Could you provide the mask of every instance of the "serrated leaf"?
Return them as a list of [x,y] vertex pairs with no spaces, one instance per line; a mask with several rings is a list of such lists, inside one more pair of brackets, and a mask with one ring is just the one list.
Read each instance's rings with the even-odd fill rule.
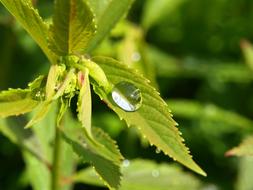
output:
[[68,125],[64,128],[62,133],[63,137],[68,144],[70,144],[76,154],[84,161],[90,163],[105,182],[109,188],[117,188],[120,183],[120,178],[121,174],[120,169],[120,165],[122,160],[122,156],[115,145],[115,142],[110,139],[108,135],[105,134],[102,130],[97,128],[93,128],[92,133],[95,140],[97,140],[96,143],[87,135],[86,130],[81,127],[74,121],[68,120]]
[[47,26],[40,16],[37,10],[33,8],[32,1],[30,0],[0,0],[0,1],[17,20],[22,26],[31,36],[37,43],[47,56],[52,63],[55,63],[55,57],[52,53],[48,48],[47,42],[48,28]]
[[243,157],[239,159],[239,169],[237,177],[236,185],[235,186],[235,190],[252,190],[253,188],[253,157]]
[[14,116],[20,115],[31,111],[40,103],[37,101],[32,99],[30,95],[31,94],[31,90],[27,89],[21,90],[23,89],[9,89],[8,91],[4,91],[0,92],[0,117],[6,117],[16,115]]
[[92,7],[96,16],[97,24],[97,30],[96,34],[89,44],[88,49],[90,53],[108,34],[122,17],[127,13],[131,6],[134,1],[135,0],[102,0],[104,1],[98,0],[88,0],[88,1]]
[[[35,190],[47,189],[49,189],[44,187],[49,187],[50,183],[49,184],[48,179],[50,179],[50,173],[48,170],[47,166],[49,166],[49,161],[44,153],[43,148],[41,143],[34,132],[32,130],[28,129],[24,129],[20,121],[13,118],[8,119],[10,118],[4,120],[0,118],[0,132],[8,138],[11,142],[15,144],[21,148],[24,156],[24,160],[26,164],[26,169],[27,167],[29,168],[28,177],[35,177],[35,179],[30,182]],[[38,172],[40,177],[36,178],[34,174],[38,174]],[[34,175],[29,175],[32,174]]]
[[56,64],[51,66],[48,74],[46,88],[46,98],[47,100],[52,99],[55,94],[56,89],[58,84],[58,79],[59,81],[60,76],[62,76],[65,70],[64,66],[56,65]]
[[77,111],[78,109],[78,118],[82,125],[86,130],[89,136],[92,137],[91,128],[92,107],[91,93],[90,89],[89,74],[88,70],[87,68],[85,72],[82,72],[83,79],[81,86],[80,92],[78,98]]
[[53,24],[51,30],[49,45],[52,51],[59,55],[67,55],[75,53],[82,53],[87,47],[88,43],[94,34],[96,30],[96,26],[94,20],[94,16],[90,8],[84,0],[55,0],[55,7],[53,19]]
[[25,128],[29,128],[31,127],[37,123],[44,119],[44,118],[47,114],[49,111],[51,106],[51,102],[45,101],[46,102],[42,102],[36,111],[34,115],[30,121],[29,121],[25,127]]
[[76,80],[75,69],[71,68],[73,69],[70,69],[66,75],[65,79],[64,80],[61,85],[60,85],[58,90],[56,94],[54,95],[53,100],[55,100],[64,95],[64,94],[71,93],[73,92],[73,88],[74,90],[76,86]]
[[[54,138],[56,112],[55,105],[50,111],[46,118],[41,122],[37,124],[34,128],[30,129],[24,129],[22,120],[14,118],[9,118],[4,120],[0,118],[0,132],[1,132],[14,143],[21,147],[24,158],[26,165],[26,169],[28,173],[28,177],[30,181],[30,183],[34,190],[46,190],[50,189],[51,173],[50,169],[51,165],[53,150],[52,142]],[[62,177],[67,178],[73,174],[73,170],[75,167],[75,160],[73,156],[73,152],[65,142],[61,141],[60,162],[60,172]],[[65,190],[70,189],[71,184],[62,184],[61,189]],[[28,118],[30,118],[32,114],[28,114]]]
[[[130,161],[126,160],[123,162],[127,163],[122,167],[123,176],[121,186],[118,190],[138,190],[142,189],[149,190],[168,190],[168,188],[171,190],[197,190],[201,188],[201,183],[193,176],[183,171],[178,167],[174,165],[170,164],[157,164],[151,161],[138,159],[139,160],[134,160]],[[92,185],[103,186],[103,185],[94,172],[91,168],[90,168],[79,171],[73,178],[75,182],[80,182],[90,184]]]
[[234,148],[230,150],[226,153],[226,156],[253,156],[253,136],[250,136],[243,140],[243,141],[239,146]]
[[149,140],[150,144],[154,144],[166,154],[170,156],[174,159],[196,172],[202,175],[206,175],[204,171],[194,162],[189,154],[189,150],[183,143],[183,139],[182,139],[178,130],[175,126],[178,124],[172,119],[170,111],[165,102],[161,98],[158,93],[153,87],[148,84],[147,80],[123,64],[115,60],[110,58],[101,57],[97,57],[92,60],[95,62],[103,69],[110,82],[115,85],[118,83],[123,81],[131,83],[138,88],[139,88],[142,94],[142,106],[137,111],[133,112],[126,112],[120,108],[114,103],[110,97],[111,93],[107,95],[100,87],[95,87],[96,92],[108,105],[112,109],[120,116],[118,117],[125,119],[128,125],[137,126],[141,132],[143,136]]

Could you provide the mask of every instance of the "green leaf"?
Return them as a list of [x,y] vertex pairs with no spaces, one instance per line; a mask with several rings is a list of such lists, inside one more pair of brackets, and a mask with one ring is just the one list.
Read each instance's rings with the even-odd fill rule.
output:
[[97,23],[97,30],[96,34],[89,44],[88,48],[88,52],[91,52],[108,34],[122,17],[127,13],[131,6],[134,1],[135,0],[88,0],[88,1],[92,7],[92,8],[95,12]]
[[94,20],[94,16],[90,8],[84,0],[55,0],[55,7],[53,19],[53,24],[51,28],[50,39],[49,43],[50,49],[59,55],[66,55],[76,53],[82,53],[87,47],[88,43],[96,31],[96,26]]
[[17,20],[22,26],[31,36],[36,42],[44,52],[52,63],[55,63],[55,57],[52,53],[48,48],[47,40],[48,32],[48,27],[42,19],[39,14],[37,10],[33,8],[32,1],[30,0],[0,0],[0,1]]
[[111,84],[109,83],[105,74],[103,70],[94,62],[89,59],[86,59],[82,58],[79,60],[79,64],[75,64],[74,66],[84,72],[85,72],[86,69],[88,69],[89,73],[90,76],[95,80],[98,85],[103,87],[104,88],[106,92],[110,92],[112,88]]
[[253,156],[253,136],[251,136],[244,139],[244,140],[239,146],[234,148],[230,150],[225,154],[228,156]]
[[91,93],[90,88],[89,76],[89,72],[87,68],[85,72],[81,72],[81,77],[83,77],[83,81],[81,81],[81,86],[80,93],[79,93],[77,106],[78,112],[78,118],[81,123],[86,130],[89,136],[92,137],[91,128],[92,107]]
[[31,90],[27,89],[24,90],[20,89],[9,89],[8,91],[4,91],[0,92],[0,117],[6,117],[16,115],[16,116],[19,115],[32,111],[39,103],[38,101],[32,99],[30,95],[31,95]]
[[72,120],[68,119],[67,122],[69,126],[67,126],[64,128],[62,133],[63,137],[68,144],[70,144],[76,154],[79,155],[82,160],[91,164],[104,181],[108,187],[112,188],[116,188],[119,186],[121,177],[120,166],[122,159],[122,157],[116,146],[114,141],[109,138],[109,136],[104,133],[101,129],[97,128],[93,128],[92,133],[95,141],[97,139],[96,143],[87,135],[86,130],[82,127],[78,126],[78,124]]
[[97,57],[92,60],[95,62],[103,69],[110,82],[115,85],[120,82],[125,81],[131,83],[138,88],[139,88],[142,94],[142,106],[137,111],[133,112],[126,112],[115,105],[110,96],[112,94],[106,94],[100,87],[95,87],[95,91],[108,105],[112,109],[120,116],[118,117],[125,119],[128,125],[133,125],[139,128],[144,137],[148,139],[151,145],[155,145],[165,153],[165,154],[170,156],[174,159],[198,173],[204,175],[206,175],[204,171],[194,162],[189,154],[189,150],[183,143],[183,139],[182,139],[178,130],[175,126],[178,124],[172,119],[170,111],[165,102],[161,98],[158,93],[153,87],[148,84],[147,80],[129,68],[125,65],[113,59],[101,57]]
[[252,190],[253,188],[253,157],[243,157],[239,159],[239,170],[236,184],[235,186],[235,190]]
[[58,82],[60,81],[58,81],[61,76],[63,76],[64,70],[65,72],[65,68],[64,66],[56,65],[52,65],[50,68],[49,73],[47,78],[46,91],[46,99],[48,100],[52,99],[55,94],[55,92],[57,88]]
[[[49,112],[43,120],[35,125],[32,129],[37,137],[39,141],[42,148],[42,152],[46,158],[50,162],[49,166],[42,165],[43,163],[37,161],[32,158],[26,158],[30,155],[25,156],[28,172],[30,169],[30,174],[29,176],[34,189],[40,190],[42,189],[46,190],[50,189],[51,183],[51,177],[52,171],[51,171],[53,159],[53,154],[54,150],[52,144],[54,141],[55,137],[56,117],[58,113],[57,104],[53,104]],[[60,150],[59,157],[61,158],[59,161],[59,166],[60,180],[63,180],[72,176],[74,171],[76,159],[75,160],[74,154],[70,147],[61,139],[60,142]],[[68,184],[62,183],[60,188],[63,190],[67,190],[71,189],[72,184]],[[67,121],[63,121],[62,125],[66,125]],[[29,114],[29,115],[31,119],[32,114]],[[41,175],[40,172],[44,172]]]
[[37,123],[44,119],[44,118],[47,114],[49,111],[51,107],[51,102],[45,101],[46,102],[42,102],[38,108],[35,112],[35,113],[31,120],[29,121],[25,127],[25,128],[29,128],[31,127]]
[[75,95],[73,94],[75,87],[76,89],[76,84],[77,80],[75,72],[75,69],[73,68],[71,68],[66,75],[66,76],[64,80],[60,85],[58,90],[56,94],[54,95],[53,100],[55,100],[64,95],[65,94],[69,94],[69,98],[73,97]]
[[17,145],[22,148],[25,164],[26,162],[26,169],[28,169],[28,176],[30,180],[31,184],[35,190],[43,190],[41,189],[47,190],[50,185],[49,178],[50,180],[50,173],[47,167],[50,165],[49,161],[50,161],[44,151],[43,146],[37,135],[30,129],[24,129],[23,126],[20,126],[20,120],[16,120],[12,118],[13,119],[5,119],[7,120],[0,119],[0,132],[8,138],[13,143]]
[[[157,164],[151,161],[138,159],[131,161],[125,160],[122,168],[123,176],[121,186],[118,190],[138,190],[142,189],[149,190],[168,190],[168,186],[170,190],[196,190],[200,189],[201,185],[200,181],[199,181],[193,176],[189,174],[184,172],[178,167],[174,165],[170,164]],[[80,182],[99,186],[103,186],[103,185],[94,172],[91,168],[90,168],[79,171],[73,178],[75,182]]]

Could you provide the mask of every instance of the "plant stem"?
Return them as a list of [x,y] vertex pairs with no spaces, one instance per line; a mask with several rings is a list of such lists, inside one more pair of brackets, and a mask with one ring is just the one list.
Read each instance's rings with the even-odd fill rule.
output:
[[[61,189],[59,187],[60,167],[60,157],[61,141],[61,137],[60,132],[61,134],[59,127],[56,127],[55,130],[54,151],[53,154],[53,165],[52,169],[51,184],[51,190],[57,190]],[[60,125],[62,125],[62,120],[61,123]]]

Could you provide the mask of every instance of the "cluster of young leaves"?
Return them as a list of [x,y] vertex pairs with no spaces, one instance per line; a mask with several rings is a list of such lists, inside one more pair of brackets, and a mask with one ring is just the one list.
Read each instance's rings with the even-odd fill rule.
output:
[[[156,90],[147,82],[149,81],[133,70],[121,63],[113,59],[104,57],[95,57],[91,59],[87,59],[84,55],[92,51],[107,34],[117,22],[127,11],[132,3],[132,0],[117,1],[119,0],[103,1],[103,7],[100,1],[71,0],[67,1],[59,0],[55,0],[55,7],[52,22],[48,24],[42,19],[30,0],[0,0],[0,1],[19,22],[37,43],[44,52],[52,64],[48,76],[41,76],[29,85],[27,89],[12,89],[0,93],[0,116],[5,117],[22,114],[35,110],[35,114],[25,127],[30,127],[41,121],[54,106],[53,102],[58,101],[60,106],[57,116],[56,123],[62,139],[71,146],[74,152],[81,157],[83,161],[88,162],[92,165],[108,187],[117,189],[120,185],[120,178],[121,174],[120,169],[122,158],[114,142],[105,134],[101,130],[92,128],[91,119],[91,103],[90,80],[94,90],[108,105],[112,109],[122,118],[126,121],[128,125],[137,126],[140,130],[143,136],[147,138],[151,144],[156,146],[166,154],[186,166],[198,173],[205,175],[205,173],[192,159],[187,148],[185,146],[167,105],[161,98]],[[140,109],[134,112],[126,112],[113,103],[110,97],[113,86],[122,81],[128,81],[141,90],[142,96],[142,105]],[[78,119],[82,125],[65,126],[60,124],[64,115],[72,99],[78,93]],[[70,125],[68,122],[64,125]]]

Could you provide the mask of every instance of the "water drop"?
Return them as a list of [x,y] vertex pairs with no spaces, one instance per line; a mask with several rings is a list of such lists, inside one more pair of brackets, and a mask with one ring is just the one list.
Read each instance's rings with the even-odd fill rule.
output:
[[156,148],[156,152],[158,155],[161,151],[159,148]]
[[152,172],[152,176],[156,178],[160,176],[160,172],[157,170],[153,170]]
[[122,164],[124,168],[125,167],[129,167],[130,163],[130,161],[126,159],[125,159]]
[[140,61],[141,57],[141,54],[138,52],[134,52],[131,56],[132,61],[136,62]]
[[43,88],[39,88],[35,89],[32,93],[32,99],[39,101],[44,101],[45,99],[45,93]]
[[142,101],[142,97],[140,89],[139,89],[131,83],[127,82],[121,82],[117,84],[116,84],[112,91],[112,98],[115,103],[122,109],[125,111],[132,112],[137,110],[141,107]]

